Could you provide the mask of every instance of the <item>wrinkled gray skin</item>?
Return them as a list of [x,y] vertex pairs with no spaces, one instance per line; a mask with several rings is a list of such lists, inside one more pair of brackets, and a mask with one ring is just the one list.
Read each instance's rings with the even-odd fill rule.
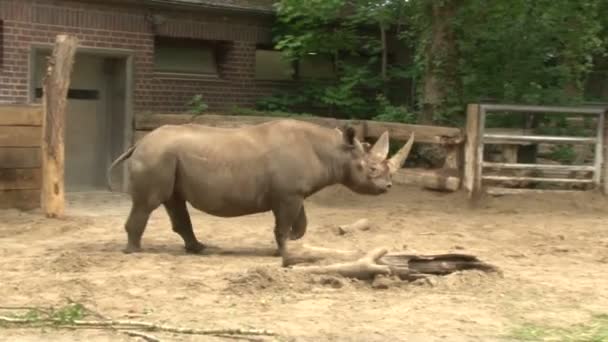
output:
[[274,232],[279,254],[284,255],[286,239],[299,239],[306,233],[307,220],[303,203],[305,198],[330,185],[342,184],[356,193],[368,195],[381,195],[391,187],[391,176],[405,161],[413,143],[413,136],[392,159],[386,159],[389,148],[388,132],[384,133],[372,147],[357,140],[353,128],[347,127],[343,130],[327,128],[303,121],[285,119],[239,128],[217,128],[194,124],[162,126],[151,132],[114,161],[108,172],[108,182],[112,169],[119,163],[128,159],[129,192],[132,198],[132,206],[125,227],[129,240],[124,252],[129,253],[141,251],[141,239],[151,212],[163,204],[169,216],[173,229],[184,240],[186,252],[198,253],[205,248],[195,237],[186,202],[202,212],[221,217],[233,217],[269,211],[273,212],[275,219]]

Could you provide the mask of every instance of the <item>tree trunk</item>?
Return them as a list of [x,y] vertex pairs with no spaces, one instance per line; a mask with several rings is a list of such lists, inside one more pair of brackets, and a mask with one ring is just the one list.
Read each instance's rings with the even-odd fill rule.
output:
[[75,37],[58,34],[52,55],[48,62],[47,72],[43,82],[43,108],[44,116],[42,126],[42,142],[41,146],[42,156],[42,176],[41,207],[47,217],[61,217],[64,213],[65,204],[64,193],[64,141],[65,113],[67,102],[67,96],[74,57],[78,43]]
[[456,38],[450,23],[458,8],[460,0],[448,0],[444,1],[435,1],[429,2],[429,8],[431,24],[430,25],[430,37],[425,48],[426,59],[425,72],[423,79],[423,89],[422,110],[418,121],[423,124],[431,124],[437,113],[445,103],[450,92],[460,91],[459,82],[457,78],[457,51]]
[[380,23],[381,45],[382,51],[382,55],[381,74],[383,81],[387,82],[387,74],[388,54],[387,41],[386,34],[386,30],[382,23]]
[[381,75],[383,83],[382,88],[383,93],[385,97],[388,96],[388,78],[387,74],[388,56],[388,51],[386,33],[386,29],[382,23],[379,24],[380,29],[381,41],[382,56],[381,65]]

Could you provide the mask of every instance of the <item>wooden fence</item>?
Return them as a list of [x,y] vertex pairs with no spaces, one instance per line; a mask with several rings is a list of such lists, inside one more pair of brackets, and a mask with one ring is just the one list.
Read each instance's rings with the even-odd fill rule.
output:
[[[390,138],[396,141],[405,141],[415,132],[415,143],[436,144],[446,149],[447,158],[444,167],[440,170],[402,169],[394,178],[395,183],[410,184],[416,184],[426,188],[454,191],[460,189],[462,164],[462,149],[464,141],[464,134],[460,129],[448,127],[417,125],[361,120],[342,120],[330,118],[314,117],[293,117],[296,119],[311,122],[331,128],[340,127],[348,122],[356,131],[359,139],[376,139],[385,131],[389,131]],[[205,114],[196,116],[180,114],[136,114],[134,140],[137,141],[150,131],[163,125],[170,124],[176,125],[190,123],[194,123],[217,127],[237,127],[265,122],[278,119],[277,117],[220,115],[214,114]]]
[[40,153],[42,112],[41,106],[27,105],[0,105],[0,208],[34,209],[40,207],[41,171],[41,157]]
[[[343,120],[331,118],[315,117],[292,117],[298,120],[311,122],[328,127],[339,127],[347,122],[351,124],[357,132],[359,137],[378,138],[385,130],[389,131],[391,139],[406,141],[412,132],[416,134],[416,142],[423,143],[430,143],[444,145],[458,145],[464,143],[464,137],[461,129],[448,127],[417,125],[361,120]],[[277,117],[253,116],[242,116],[211,114],[207,114],[195,116],[182,114],[136,114],[135,126],[136,132],[135,140],[138,140],[149,131],[166,124],[172,124],[176,125],[190,123],[194,123],[217,127],[238,127],[266,122],[278,119]]]
[[[608,183],[606,179],[608,175],[606,159],[606,136],[605,117],[607,108],[599,106],[595,107],[534,106],[526,105],[484,104],[469,104],[467,114],[467,121],[464,176],[464,187],[470,199],[476,201],[483,192],[500,194],[536,192],[536,189],[511,189],[500,186],[496,187],[486,187],[484,181],[503,182],[514,181],[571,184],[590,184],[596,189],[601,189],[604,193],[608,193]],[[486,116],[493,112],[528,113],[585,115],[596,119],[596,125],[594,135],[589,137],[579,136],[564,136],[532,135],[528,133],[510,134],[500,134],[488,132],[485,126]],[[594,146],[594,156],[592,165],[564,165],[529,163],[519,163],[515,152],[514,157],[500,163],[484,161],[484,145],[489,144],[505,145],[540,144],[538,143],[561,144],[588,144]],[[486,175],[484,171],[489,169],[501,171],[512,170],[541,172],[546,171],[583,172],[590,173],[591,177],[582,179],[571,177],[542,177],[538,175],[531,176],[493,175]]]

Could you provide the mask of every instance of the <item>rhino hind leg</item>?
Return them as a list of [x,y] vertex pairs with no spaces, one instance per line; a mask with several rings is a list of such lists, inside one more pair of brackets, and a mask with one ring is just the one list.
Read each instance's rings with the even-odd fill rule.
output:
[[125,225],[125,229],[127,233],[128,239],[127,245],[123,251],[125,253],[135,253],[141,251],[141,239],[152,211],[148,207],[134,203],[132,206],[131,210]]
[[292,227],[290,233],[290,239],[292,240],[296,240],[300,239],[305,235],[307,227],[307,218],[303,204],[302,206],[299,213],[297,218]]
[[291,198],[289,199],[281,199],[272,210],[275,217],[275,225],[274,232],[276,244],[278,249],[277,254],[281,256],[287,255],[287,247],[286,242],[290,235],[292,227],[297,220],[302,208],[302,198]]
[[184,242],[186,252],[191,253],[200,253],[206,246],[198,241],[194,233],[193,228],[186,204],[186,201],[175,195],[170,199],[163,203],[171,222],[173,231],[180,235]]

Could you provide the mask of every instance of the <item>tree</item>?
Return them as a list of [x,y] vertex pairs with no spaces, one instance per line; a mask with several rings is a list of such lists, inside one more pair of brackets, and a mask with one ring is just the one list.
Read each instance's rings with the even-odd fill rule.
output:
[[423,22],[424,28],[423,35],[419,38],[422,42],[421,51],[424,55],[424,71],[422,97],[422,109],[418,120],[422,123],[429,124],[433,122],[439,110],[448,111],[449,103],[454,97],[460,97],[460,81],[457,74],[458,62],[458,55],[457,38],[455,34],[453,22],[458,9],[463,1],[457,0],[445,0],[443,1],[421,1],[420,9],[426,22]]
[[[389,62],[389,40],[396,23],[404,19],[401,15],[404,1],[366,0],[303,0],[283,0],[277,3],[278,20],[275,29],[275,40],[277,49],[283,51],[285,58],[293,62],[303,60],[313,54],[331,59],[334,66],[336,78],[331,81],[320,82],[306,81],[309,86],[303,93],[308,94],[308,103],[327,107],[332,115],[338,116],[342,113],[347,113],[352,116],[365,118],[387,104],[381,100],[389,96],[388,91],[390,82],[406,77],[405,71],[396,64]],[[390,108],[394,114],[396,106]],[[380,94],[380,102],[375,99]],[[410,118],[403,113],[402,118]]]
[[[535,104],[564,104],[583,100],[585,81],[593,67],[604,60],[608,17],[608,6],[606,0],[521,0],[499,1],[451,0],[282,0],[277,3],[278,23],[275,31],[277,46],[290,60],[297,61],[314,52],[332,58],[336,71],[336,79],[331,82],[317,83],[309,88],[308,102],[329,106],[334,114],[345,113],[357,117],[394,106],[394,100],[406,95],[387,91],[395,80],[409,78],[421,81],[418,91],[418,117],[420,121],[456,125],[461,123],[467,102],[490,101]],[[389,59],[391,48],[409,48],[415,52],[413,61],[397,61]],[[411,118],[408,110],[401,110],[397,116]]]

